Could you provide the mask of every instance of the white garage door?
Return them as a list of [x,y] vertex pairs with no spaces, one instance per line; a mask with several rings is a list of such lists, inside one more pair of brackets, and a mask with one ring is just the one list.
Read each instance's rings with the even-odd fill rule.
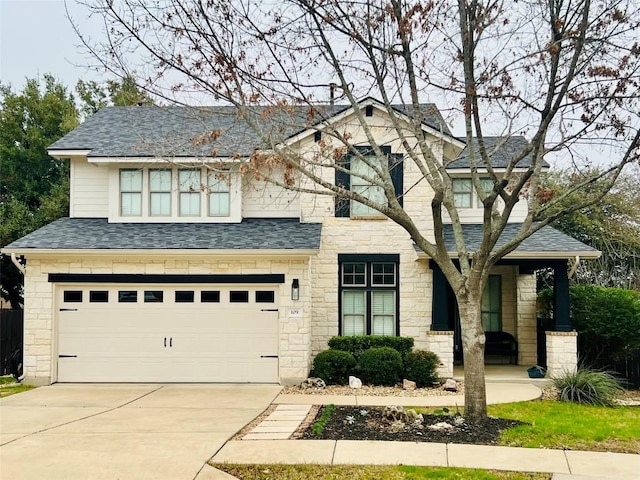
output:
[[278,383],[278,303],[276,286],[255,286],[116,285],[83,285],[57,286],[58,326],[58,382],[251,382]]

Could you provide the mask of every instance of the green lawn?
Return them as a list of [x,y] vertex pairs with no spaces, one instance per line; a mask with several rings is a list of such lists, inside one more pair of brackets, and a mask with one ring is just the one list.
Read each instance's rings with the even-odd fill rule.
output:
[[489,415],[499,417],[520,420],[532,425],[515,427],[504,432],[501,437],[501,445],[540,448],[550,448],[603,451],[630,453],[640,453],[640,407],[620,407],[612,408],[587,406],[563,402],[547,401],[533,401],[488,406]]
[[424,479],[449,480],[547,480],[551,479],[551,474],[541,473],[527,473],[483,470],[475,469],[398,466],[324,465],[255,465],[213,464],[214,467],[233,475],[242,480],[333,480],[338,479],[361,480],[420,480]]
[[35,388],[27,385],[20,384],[16,384],[15,379],[11,376],[2,376],[0,379],[0,398],[19,393]]

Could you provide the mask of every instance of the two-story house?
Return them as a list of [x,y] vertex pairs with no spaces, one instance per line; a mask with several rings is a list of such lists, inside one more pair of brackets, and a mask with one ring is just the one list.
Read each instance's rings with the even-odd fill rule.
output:
[[[314,354],[326,348],[328,339],[335,335],[398,335],[414,337],[416,347],[434,350],[443,361],[442,373],[450,376],[460,348],[455,303],[441,270],[417,248],[402,228],[361,203],[283,189],[241,170],[242,160],[265,146],[231,108],[133,107],[104,108],[49,148],[51,157],[70,159],[70,214],[6,246],[3,252],[26,258],[24,362],[25,377],[31,383],[72,382],[253,382],[296,383],[307,377]],[[537,363],[535,269],[555,267],[559,310],[567,303],[567,260],[597,256],[599,252],[546,226],[496,266],[489,280],[482,308],[485,331],[508,331],[519,341],[518,363],[527,366]],[[482,210],[472,186],[464,142],[453,136],[434,105],[425,105],[420,117],[429,141],[454,178],[455,199],[471,245],[481,230]],[[428,236],[433,228],[428,207],[433,191],[412,162],[396,162],[393,181],[405,209]],[[382,149],[401,160],[404,153],[385,108],[372,98],[358,104]],[[575,337],[570,330],[567,314],[548,344],[550,368],[575,365]],[[326,106],[330,122],[349,132],[354,146],[370,147],[349,106]],[[323,128],[296,129],[294,124],[285,141],[304,152],[317,152]],[[513,136],[492,154],[498,173],[525,139]],[[514,211],[505,235],[513,234],[526,215],[526,201]],[[321,173],[353,190],[368,187],[358,178],[336,178],[333,170]],[[456,251],[451,232],[447,231],[452,253]],[[206,142],[199,136],[213,131]]]

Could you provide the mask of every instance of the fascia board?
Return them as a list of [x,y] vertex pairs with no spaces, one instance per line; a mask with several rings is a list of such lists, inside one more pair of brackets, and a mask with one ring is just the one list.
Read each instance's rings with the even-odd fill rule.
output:
[[247,160],[244,158],[222,157],[87,157],[88,163],[99,165],[120,164],[158,164],[160,163],[175,164],[206,165],[215,163],[234,164],[239,164]]
[[204,256],[209,257],[213,256],[236,257],[274,257],[301,258],[316,255],[320,249],[256,249],[250,250],[228,249],[134,249],[52,249],[30,248],[4,248],[0,250],[3,254],[12,254],[30,256],[54,256],[58,257],[67,256],[75,257],[98,256],[102,257],[133,256],[139,257],[144,256]]
[[[549,260],[572,259],[578,257],[581,259],[595,259],[600,258],[602,252],[598,251],[560,251],[556,252],[513,252],[502,257],[505,259],[538,260]],[[417,255],[419,259],[430,259],[431,257],[422,251],[417,251]],[[454,259],[458,258],[458,252],[448,252],[449,257]]]
[[48,149],[47,154],[52,157],[57,159],[61,159],[70,157],[87,156],[91,151],[90,149],[66,150],[52,149]]

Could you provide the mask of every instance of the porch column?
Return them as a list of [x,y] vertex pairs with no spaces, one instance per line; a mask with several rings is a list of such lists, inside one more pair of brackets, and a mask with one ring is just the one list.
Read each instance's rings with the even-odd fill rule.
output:
[[554,264],[554,281],[553,302],[555,326],[556,331],[568,332],[572,330],[571,325],[569,303],[568,265],[567,260]]
[[433,279],[432,306],[432,314],[431,331],[446,331],[450,330],[449,321],[447,281],[441,269],[435,262],[431,261],[430,266],[432,270]]

